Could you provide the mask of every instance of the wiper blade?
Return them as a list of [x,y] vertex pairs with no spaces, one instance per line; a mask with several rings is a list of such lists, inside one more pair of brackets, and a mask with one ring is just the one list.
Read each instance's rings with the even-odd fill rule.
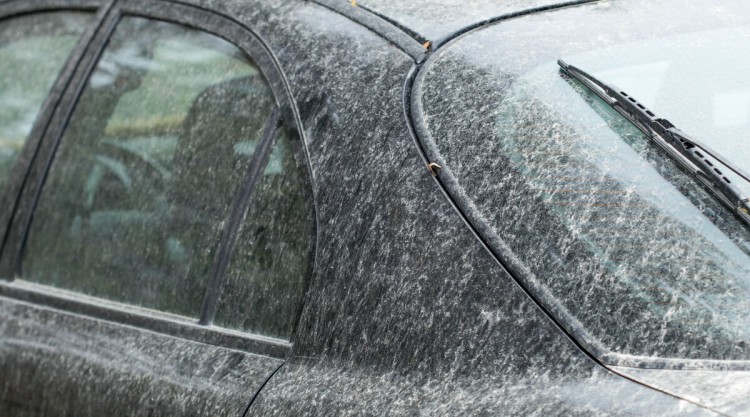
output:
[[750,184],[750,176],[711,148],[686,134],[665,119],[660,118],[628,94],[614,86],[603,82],[575,66],[569,65],[562,60],[557,61],[564,73],[576,79],[606,102],[661,147],[691,173],[744,221],[750,226],[750,198],[743,195],[737,187],[720,168],[730,171],[736,176]]

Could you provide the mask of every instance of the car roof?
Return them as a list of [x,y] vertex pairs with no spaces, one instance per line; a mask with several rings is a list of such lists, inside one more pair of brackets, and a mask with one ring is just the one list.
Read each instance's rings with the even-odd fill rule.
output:
[[368,10],[393,23],[417,38],[437,44],[441,44],[455,35],[468,29],[499,18],[541,10],[552,7],[585,3],[593,0],[416,0],[412,1],[394,0],[339,0]]

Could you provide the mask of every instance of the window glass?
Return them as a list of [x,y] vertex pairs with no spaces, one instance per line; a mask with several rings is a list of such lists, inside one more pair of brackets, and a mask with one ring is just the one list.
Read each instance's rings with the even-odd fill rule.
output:
[[[678,1],[633,0],[618,3],[617,7],[590,5],[537,14],[492,25],[449,45],[423,71],[422,95],[417,94],[431,138],[426,145],[456,179],[453,191],[467,198],[466,210],[520,279],[572,333],[596,348],[620,354],[629,361],[645,364],[657,357],[675,359],[750,360],[750,228],[653,140],[579,82],[560,73],[559,58],[622,90],[685,132],[719,152],[745,171],[750,170],[750,153],[746,136],[750,121],[750,83],[746,75],[750,60],[750,7],[746,1],[728,0],[717,10],[711,0],[696,0],[689,9],[681,9],[667,25],[660,17],[677,9]],[[745,196],[750,188],[724,172]],[[643,18],[625,19],[635,13]]]
[[263,174],[253,194],[252,203],[245,216],[227,272],[227,281],[216,318],[216,324],[236,329],[289,340],[293,326],[301,305],[311,259],[313,223],[312,212],[308,204],[307,187],[303,180],[301,168],[296,164],[288,134],[281,131]]
[[120,22],[87,85],[68,126],[39,201],[22,264],[22,272],[25,279],[113,300],[194,317],[199,315],[214,256],[230,207],[274,104],[272,93],[255,65],[236,47],[217,37],[177,25],[128,16]]
[[4,191],[9,175],[20,151],[28,137],[38,113],[48,93],[85,27],[89,17],[87,13],[53,12],[22,16],[7,20],[0,21],[0,194]]

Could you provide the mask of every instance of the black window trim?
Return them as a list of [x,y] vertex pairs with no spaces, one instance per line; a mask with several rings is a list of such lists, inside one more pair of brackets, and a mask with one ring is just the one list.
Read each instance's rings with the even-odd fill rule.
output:
[[271,152],[280,131],[282,120],[277,107],[274,106],[265,123],[264,129],[251,162],[248,164],[245,176],[236,194],[216,253],[200,313],[199,324],[206,325],[211,325],[215,317],[223,288],[226,283],[226,273],[244,215],[250,206],[258,178],[266,167]]
[[[275,118],[266,150],[253,157],[245,180],[253,183],[248,187],[244,182],[237,192],[232,208],[233,215],[240,218],[233,227],[225,227],[219,247],[227,253],[231,252],[243,212],[233,213],[249,206],[254,182],[253,166],[263,164],[258,170],[262,171],[278,132],[278,122],[283,121],[293,142],[291,147],[305,184],[302,188],[312,212],[311,257],[304,278],[304,287],[307,291],[315,262],[318,244],[317,207],[314,183],[304,132],[298,110],[291,99],[291,90],[276,58],[263,40],[248,26],[230,17],[214,11],[172,0],[109,0],[97,15],[96,30],[81,49],[79,61],[70,75],[60,99],[48,118],[45,129],[35,148],[35,159],[30,167],[16,204],[0,256],[0,277],[10,277],[10,280],[0,278],[0,297],[6,297],[64,311],[132,326],[190,340],[281,358],[289,355],[306,296],[296,311],[291,341],[217,327],[211,325],[223,284],[228,256],[221,257],[222,250],[217,251],[199,321],[153,310],[105,300],[47,286],[19,280],[21,259],[37,202],[58,146],[87,81],[94,69],[120,19],[125,16],[141,17],[178,24],[217,36],[233,44],[251,57],[271,87],[276,103],[271,118]],[[0,14],[4,4],[0,2]]]

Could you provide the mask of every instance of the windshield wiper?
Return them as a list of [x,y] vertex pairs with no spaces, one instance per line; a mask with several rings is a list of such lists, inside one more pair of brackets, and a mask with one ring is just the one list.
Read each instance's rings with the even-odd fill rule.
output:
[[736,176],[750,184],[750,176],[712,149],[684,133],[667,120],[658,117],[634,98],[612,85],[607,84],[578,68],[558,59],[559,66],[564,73],[576,79],[606,102],[656,143],[688,170],[726,205],[738,214],[741,219],[750,225],[750,198],[744,196],[722,170],[730,171]]

